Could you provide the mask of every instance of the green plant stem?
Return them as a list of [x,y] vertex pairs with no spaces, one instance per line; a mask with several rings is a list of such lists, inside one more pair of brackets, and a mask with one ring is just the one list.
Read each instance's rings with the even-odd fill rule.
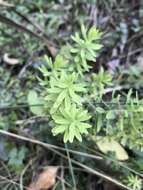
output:
[[72,178],[74,189],[72,190],[77,190],[76,185],[76,181],[74,175],[74,173],[71,160],[68,148],[67,144],[65,142],[65,147],[68,159],[69,165],[70,170]]

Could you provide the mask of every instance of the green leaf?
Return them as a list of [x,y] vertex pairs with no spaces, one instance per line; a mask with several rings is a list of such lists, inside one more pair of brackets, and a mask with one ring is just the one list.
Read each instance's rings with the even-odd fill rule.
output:
[[79,50],[76,48],[71,48],[70,52],[71,50],[71,53],[77,53]]
[[80,123],[79,128],[80,133],[83,134],[83,133],[87,134],[88,133],[86,129],[93,127],[89,124],[87,123]]
[[103,122],[103,120],[102,115],[98,115],[97,120],[96,131],[97,133],[100,132]]
[[86,39],[86,38],[87,34],[86,36],[87,30],[83,24],[81,26],[81,30],[83,38]]
[[78,114],[77,117],[80,121],[85,121],[90,119],[92,117],[87,113],[86,109],[85,111],[81,110],[81,113]]
[[99,50],[104,46],[101,44],[91,44],[90,47],[91,48],[94,50]]
[[48,77],[50,73],[49,72],[45,66],[43,64],[39,69],[43,74],[43,76],[47,77],[47,75]]
[[48,93],[52,93],[51,94],[55,93],[56,94],[61,92],[62,91],[58,88],[50,88],[49,90],[48,88]]
[[60,134],[60,133],[64,133],[64,132],[66,129],[67,128],[66,125],[61,125],[57,127],[54,127],[52,130],[52,132],[54,136]]
[[44,58],[49,66],[50,66],[51,70],[53,68],[52,59],[50,58],[46,55],[45,54]]
[[65,108],[66,110],[70,110],[71,105],[71,101],[68,95],[67,97],[66,95],[65,100]]
[[27,99],[28,103],[30,107],[31,112],[37,115],[43,115],[44,112],[43,107],[43,103],[44,103],[42,99],[38,97],[37,93],[35,91],[31,90],[32,91],[29,91]]
[[94,26],[92,27],[91,27],[88,33],[88,38],[90,41],[95,40],[97,40],[101,38],[102,33],[100,31],[99,33],[99,29],[98,31]]
[[71,89],[69,89],[69,93],[71,98],[73,99],[71,100],[78,104],[80,104],[81,103],[81,99],[79,95],[78,95]]
[[101,114],[105,113],[105,110],[101,107],[96,107],[96,111]]
[[67,120],[65,120],[67,119],[61,116],[56,115],[52,115],[52,117],[57,124],[69,124],[69,121]]
[[127,95],[127,103],[130,102],[131,96],[133,92],[133,91],[134,90],[130,89]]
[[53,106],[50,111],[51,113],[52,114],[57,111],[58,107],[61,105],[67,94],[66,90],[63,90],[59,95],[56,100],[56,101],[53,105]]
[[70,135],[67,129],[64,134],[64,143],[68,143],[67,142],[69,139],[69,135]]
[[78,141],[79,140],[81,142],[82,142],[82,138],[78,129],[76,129],[76,131],[75,135]]
[[54,68],[57,69],[61,68],[64,64],[64,62],[63,58],[60,54],[56,56],[54,64]]
[[76,92],[86,92],[85,84],[75,84],[73,88]]
[[114,111],[110,110],[106,115],[106,119],[110,120],[115,119],[116,115]]
[[74,123],[71,123],[69,127],[69,135],[70,133],[69,138],[70,143],[72,143],[75,135],[76,133],[75,127]]
[[24,167],[23,162],[26,156],[27,150],[23,145],[20,149],[19,151],[16,147],[15,149],[15,147],[11,149],[11,151],[9,153],[9,158],[8,165],[11,166],[12,169],[18,173],[20,173],[22,171],[23,167]]

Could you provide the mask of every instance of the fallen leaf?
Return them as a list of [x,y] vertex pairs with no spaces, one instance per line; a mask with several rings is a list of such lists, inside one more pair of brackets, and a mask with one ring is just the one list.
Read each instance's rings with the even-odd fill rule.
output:
[[52,56],[55,57],[57,53],[57,49],[53,46],[48,46],[48,48]]
[[28,190],[47,190],[53,186],[55,184],[56,180],[56,176],[58,169],[58,167],[53,166],[49,166],[46,170],[39,174],[38,179],[34,182],[31,183],[27,189]]
[[15,58],[10,58],[8,54],[6,52],[3,57],[3,61],[8,64],[10,65],[14,65],[19,64],[19,60]]
[[98,137],[98,139],[96,143],[98,147],[100,150],[101,151],[106,154],[110,152],[114,152],[117,159],[123,161],[128,159],[128,155],[124,148],[116,141],[112,139],[110,139],[107,137]]

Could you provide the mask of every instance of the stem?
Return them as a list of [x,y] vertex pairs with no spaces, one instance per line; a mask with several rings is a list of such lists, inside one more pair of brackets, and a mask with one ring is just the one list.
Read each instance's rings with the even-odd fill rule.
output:
[[65,147],[67,154],[69,165],[72,178],[74,189],[75,190],[77,190],[76,185],[76,181],[74,175],[74,173],[71,160],[68,148],[67,144],[65,144]]

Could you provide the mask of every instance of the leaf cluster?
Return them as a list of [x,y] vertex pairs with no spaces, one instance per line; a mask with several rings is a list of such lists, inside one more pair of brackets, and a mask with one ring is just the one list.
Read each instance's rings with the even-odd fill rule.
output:
[[[102,46],[97,40],[99,41],[101,34],[94,26],[88,31],[82,24],[81,28],[82,36],[82,40],[77,32],[75,36],[72,36],[74,43],[71,48],[72,49],[67,49],[66,55],[70,55],[68,59],[63,56],[62,57],[62,53],[57,55],[54,62],[49,58],[45,56],[46,62],[47,60],[47,65],[42,65],[40,69],[42,73],[44,78],[43,80],[38,78],[40,83],[44,88],[43,92],[41,94],[42,97],[40,102],[44,101],[45,107],[43,111],[37,109],[37,114],[44,112],[48,113],[54,122],[54,125],[52,131],[54,135],[64,134],[64,142],[68,141],[73,142],[74,138],[78,139],[80,142],[82,139],[82,134],[88,134],[87,129],[91,128],[91,124],[88,123],[90,116],[85,108],[83,104],[84,100],[83,96],[87,93],[87,86],[86,81],[82,79],[82,77],[85,71],[90,71],[88,66],[87,61],[95,61],[97,56],[97,52]],[[27,102],[33,102],[32,97],[33,99],[34,95],[38,104],[40,99],[36,97],[33,92],[33,94]],[[31,111],[35,112],[35,108],[33,107]],[[67,63],[74,63],[71,65]],[[76,60],[79,59],[79,61]]]
[[78,72],[81,74],[86,71],[90,71],[88,70],[92,67],[90,65],[89,67],[88,61],[95,61],[98,54],[97,55],[97,51],[101,49],[102,47],[102,46],[99,42],[100,38],[101,40],[102,33],[94,27],[92,27],[88,30],[86,29],[84,25],[81,26],[81,31],[82,37],[80,37],[79,33],[75,33],[75,35],[71,37],[74,42],[75,42],[71,48],[71,50],[70,50],[74,59],[75,64],[73,66],[77,71]]

